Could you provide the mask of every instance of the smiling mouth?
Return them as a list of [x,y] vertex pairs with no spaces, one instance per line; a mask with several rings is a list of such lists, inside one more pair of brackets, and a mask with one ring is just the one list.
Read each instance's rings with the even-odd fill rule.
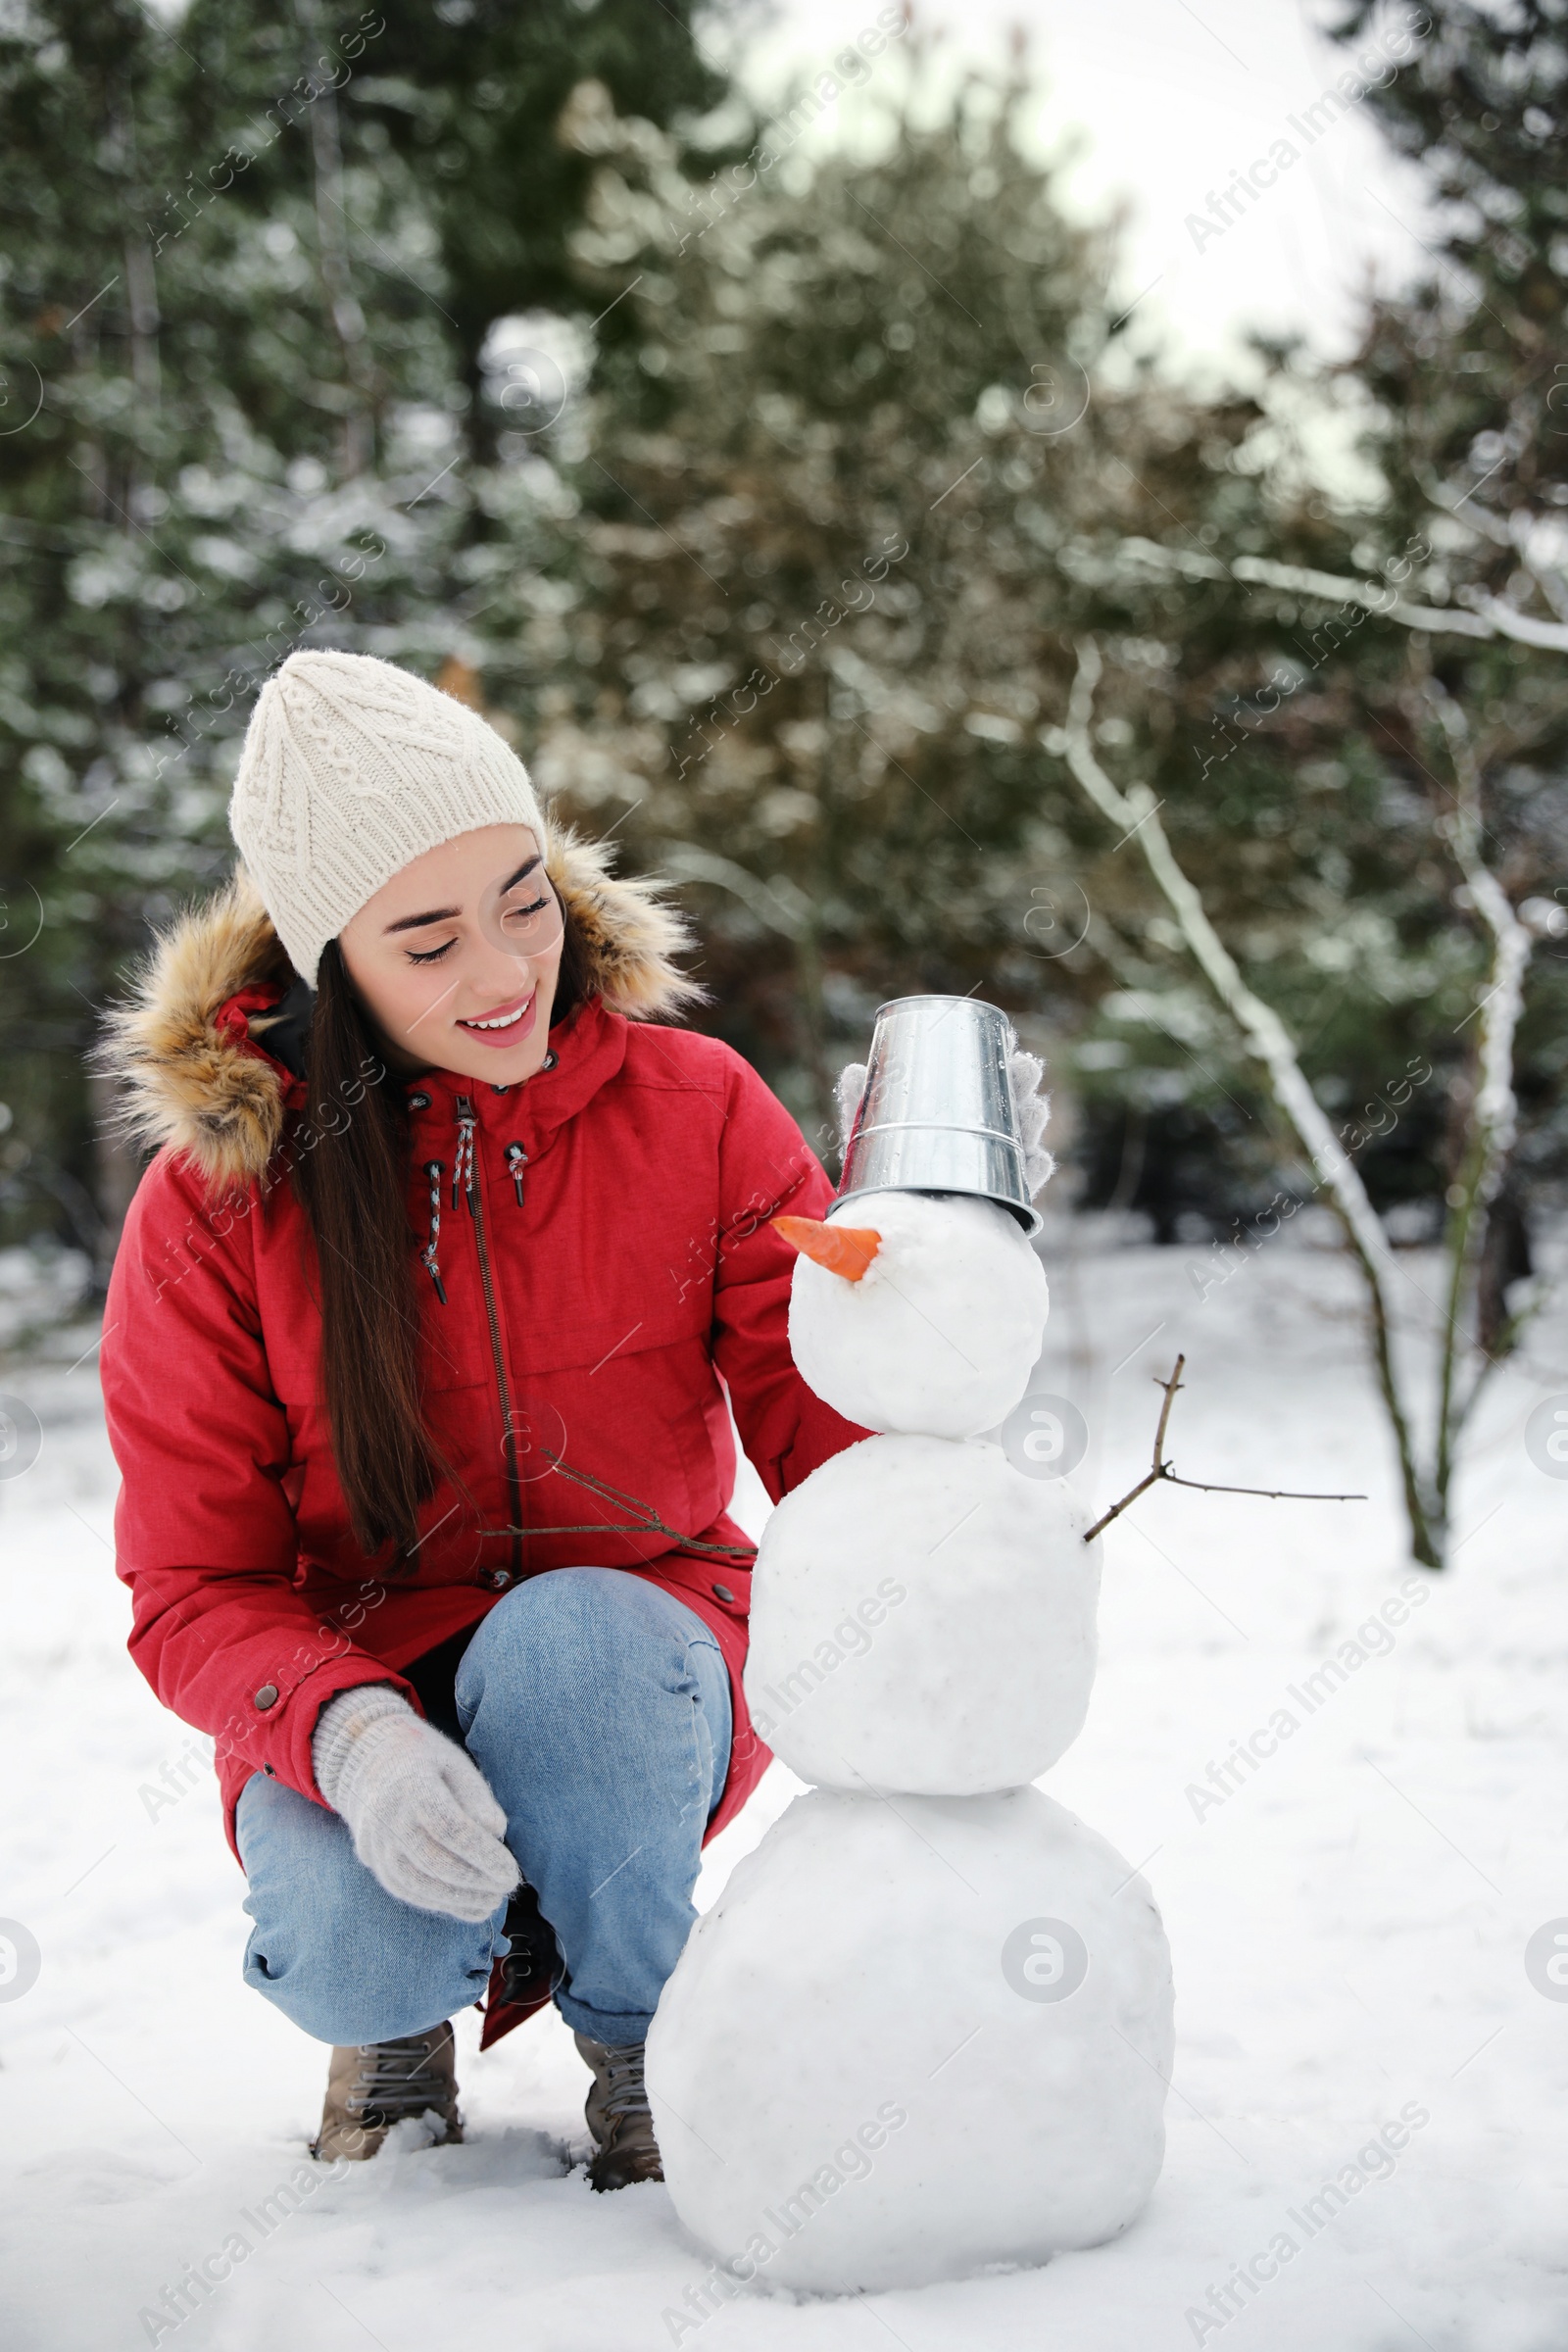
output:
[[536,991],[531,991],[528,997],[513,1008],[480,1018],[460,1019],[458,1024],[467,1029],[489,1033],[506,1030],[520,1023],[532,1004]]

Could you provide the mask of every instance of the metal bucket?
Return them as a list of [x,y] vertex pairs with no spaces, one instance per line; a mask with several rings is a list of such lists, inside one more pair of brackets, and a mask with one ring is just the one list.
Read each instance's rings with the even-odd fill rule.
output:
[[999,1007],[967,998],[917,995],[884,1004],[877,1011],[863,1091],[852,1125],[837,1199],[882,1190],[972,1195],[995,1200],[1012,1212],[1032,1237],[1044,1222],[1030,1199],[1006,1066],[1016,1042],[1009,1019]]

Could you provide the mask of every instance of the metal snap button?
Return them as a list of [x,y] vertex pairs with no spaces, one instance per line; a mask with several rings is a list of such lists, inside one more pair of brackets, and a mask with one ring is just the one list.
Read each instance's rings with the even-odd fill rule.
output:
[[427,1094],[421,1092],[411,1095],[408,1099],[410,1108],[416,1111],[420,1111],[430,1106],[431,1099]]
[[733,1603],[736,1596],[730,1588],[722,1584],[714,1583],[711,1588],[713,1594],[722,1601],[728,1603]]
[[262,1686],[254,1694],[254,1704],[260,1710],[265,1711],[270,1709],[276,1703],[279,1693],[275,1685],[270,1683]]
[[505,1591],[512,1581],[511,1573],[507,1569],[498,1568],[488,1573],[485,1580],[494,1591]]

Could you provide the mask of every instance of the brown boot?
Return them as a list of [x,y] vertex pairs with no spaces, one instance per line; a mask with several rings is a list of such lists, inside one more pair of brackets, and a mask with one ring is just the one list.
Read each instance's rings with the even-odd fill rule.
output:
[[589,2166],[589,2180],[596,2190],[607,2191],[644,2180],[662,2181],[663,2176],[644,2082],[644,2043],[612,2049],[578,2033],[574,2037],[577,2050],[595,2075],[584,2111],[598,2150]]
[[393,2125],[407,2116],[430,2113],[442,2124],[435,2145],[459,2142],[463,2136],[454,2063],[454,2037],[450,2022],[444,2022],[425,2033],[377,2043],[333,2047],[320,2131],[310,2151],[319,2162],[368,2160],[375,2155]]

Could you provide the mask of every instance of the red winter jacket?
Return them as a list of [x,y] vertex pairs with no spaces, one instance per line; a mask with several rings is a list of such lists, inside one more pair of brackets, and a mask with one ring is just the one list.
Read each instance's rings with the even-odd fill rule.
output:
[[[418,1267],[429,1424],[474,1500],[443,1484],[424,1510],[414,1575],[381,1578],[352,1538],[318,1394],[319,1330],[307,1223],[274,1158],[304,1089],[256,1040],[292,974],[245,877],[163,942],[139,1003],[119,1017],[119,1039],[145,1127],[163,1142],[133,1200],[109,1289],[101,1361],[110,1438],[124,1480],[117,1513],[118,1571],[133,1592],[132,1655],[165,1705],[214,1738],[228,1825],[248,1776],[263,1770],[318,1802],[310,1746],[319,1708],[340,1690],[389,1680],[419,1704],[396,1670],[481,1617],[517,1579],[570,1563],[622,1568],[679,1595],[713,1629],[730,1670],[736,1731],[726,1788],[709,1835],[731,1820],[767,1764],[742,1699],[752,1550],[726,1509],[736,1468],[721,1377],[747,1452],[774,1500],[863,1434],[806,1389],[788,1352],[786,1319],[793,1252],[765,1221],[779,1209],[821,1215],[833,1189],[794,1121],[749,1065],[721,1042],[643,1018],[692,993],[668,959],[684,933],[646,886],[607,876],[602,854],[563,833],[549,866],[587,942],[594,993],[551,1032],[556,1065],[508,1090],[435,1071],[407,1084],[413,1135],[409,1197],[411,1255],[428,1240],[430,1159],[444,1167],[438,1259],[446,1304]],[[474,1115],[475,1214],[452,1208],[451,1183],[462,1096]],[[502,1438],[510,1407],[521,1475],[511,1496]],[[567,1477],[548,1454],[631,1501]]]

